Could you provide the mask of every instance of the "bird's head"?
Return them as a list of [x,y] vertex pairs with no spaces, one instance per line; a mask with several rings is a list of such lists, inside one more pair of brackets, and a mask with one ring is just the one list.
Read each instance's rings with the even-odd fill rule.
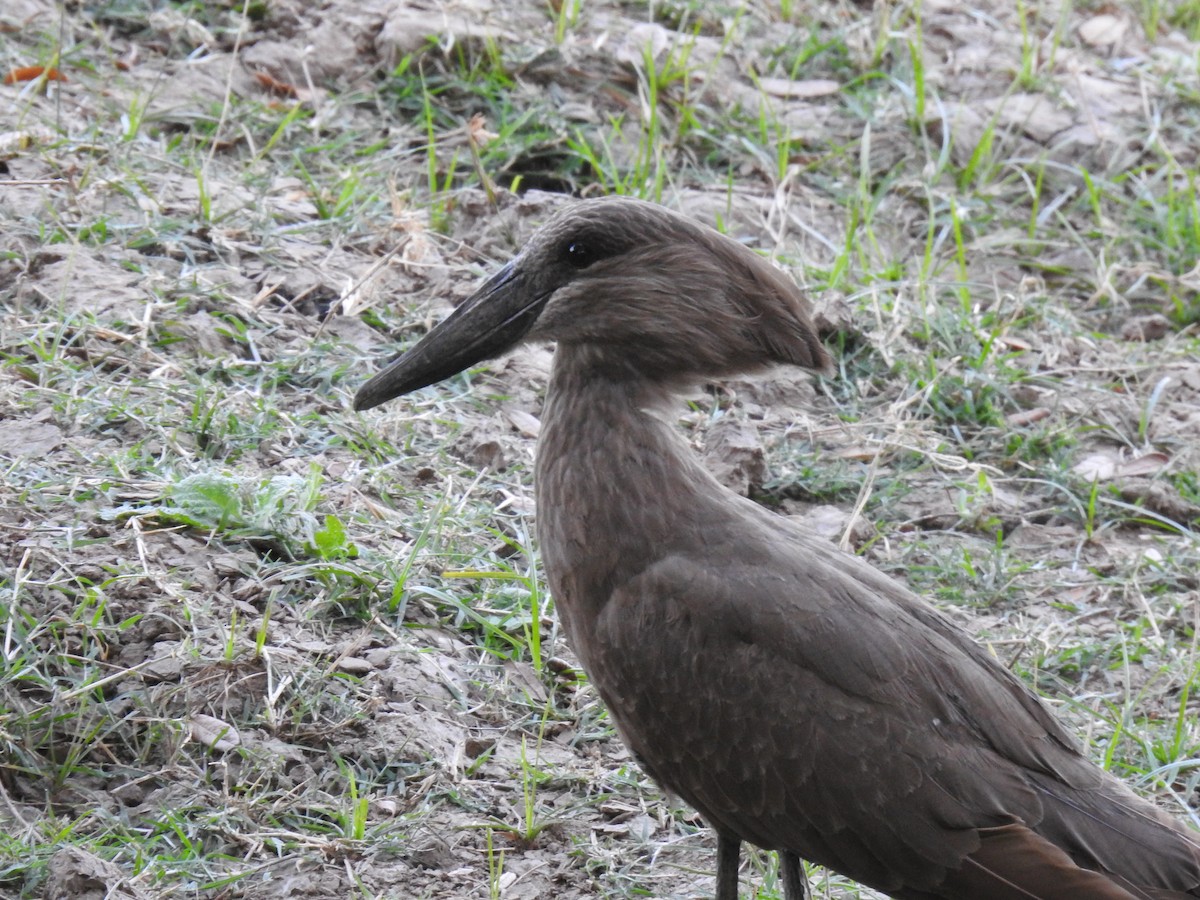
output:
[[520,253],[415,346],[366,383],[354,398],[359,411],[441,380],[525,341],[552,340],[590,354],[600,369],[616,377],[675,383],[747,372],[778,362],[819,370],[827,369],[830,360],[817,337],[806,298],[784,273],[743,245],[662,207],[636,200],[612,198],[574,202],[556,213],[534,233]]

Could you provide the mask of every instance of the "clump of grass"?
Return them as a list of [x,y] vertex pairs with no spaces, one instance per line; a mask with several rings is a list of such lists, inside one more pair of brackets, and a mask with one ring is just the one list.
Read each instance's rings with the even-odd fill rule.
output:
[[291,559],[309,555],[322,559],[339,559],[357,555],[356,547],[348,541],[346,527],[336,515],[328,513],[318,517],[314,512],[320,499],[321,471],[314,465],[307,476],[282,475],[249,482],[228,472],[202,471],[184,476],[166,485],[161,501],[147,507],[114,509],[116,516],[134,514],[151,517],[161,523],[186,525],[231,540],[243,540]]

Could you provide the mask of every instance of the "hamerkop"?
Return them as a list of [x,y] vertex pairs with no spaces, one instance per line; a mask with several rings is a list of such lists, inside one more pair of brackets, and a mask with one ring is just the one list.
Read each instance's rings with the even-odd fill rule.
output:
[[1191,832],[1091,762],[1037,697],[957,626],[897,582],[717,482],[699,463],[662,408],[688,384],[785,363],[820,371],[829,364],[802,294],[784,274],[740,244],[656,205],[605,198],[572,203],[550,218],[519,253],[424,339],[363,386],[353,404],[360,411],[436,382],[523,341],[557,341],[536,460],[538,531],[545,570],[566,634],[628,745],[653,779],[697,808],[718,835],[716,897],[735,900],[741,841],[780,851],[787,900],[805,897],[802,857],[898,898],[1089,900],[1200,897],[1200,846]]

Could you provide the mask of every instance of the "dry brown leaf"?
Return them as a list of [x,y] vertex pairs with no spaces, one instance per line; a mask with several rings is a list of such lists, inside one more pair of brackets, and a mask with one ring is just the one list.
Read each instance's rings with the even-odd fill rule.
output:
[[1041,143],[1049,143],[1057,135],[1076,123],[1072,113],[1056,105],[1052,100],[1041,94],[1025,93],[1016,93],[984,102],[985,108],[998,111],[999,120],[1005,126],[1021,130],[1029,137]]
[[1164,316],[1158,313],[1133,317],[1127,320],[1121,328],[1121,338],[1128,341],[1153,341],[1160,340],[1172,331],[1172,323]]
[[424,268],[438,262],[438,254],[424,232],[413,232],[400,253],[400,257],[406,271],[419,272]]
[[477,444],[466,453],[466,459],[474,466],[479,469],[490,469],[494,471],[502,471],[508,466],[503,449],[499,442],[494,440],[487,440]]
[[1115,477],[1120,461],[1113,453],[1097,452],[1086,456],[1075,464],[1071,469],[1077,474],[1086,479],[1098,481],[1107,481]]
[[3,77],[3,84],[12,85],[21,82],[28,82],[44,76],[48,80],[67,82],[67,78],[56,68],[33,65],[34,66],[14,67]]
[[1122,476],[1133,477],[1155,474],[1163,469],[1170,461],[1170,457],[1160,451],[1152,451],[1131,460],[1123,460],[1118,451],[1097,451],[1086,456],[1073,466],[1073,471],[1085,478],[1100,481],[1108,481]]
[[254,71],[252,74],[258,83],[268,91],[279,96],[292,97],[298,97],[299,90],[295,85],[282,81],[276,78],[269,73],[264,71]]
[[1076,606],[1080,606],[1094,599],[1098,592],[1096,586],[1092,584],[1079,584],[1062,588],[1059,593],[1058,599],[1062,602],[1068,603]]
[[55,851],[47,867],[48,876],[45,883],[43,897],[47,900],[140,900],[149,896],[133,883],[124,869],[114,863],[97,856],[78,846],[66,845]]
[[522,435],[532,438],[536,438],[540,432],[540,420],[529,412],[523,410],[506,408],[503,413],[510,422]]
[[240,735],[233,726],[217,718],[204,714],[194,714],[191,718],[189,724],[191,740],[195,741],[218,751],[224,752],[232,749],[240,745],[241,741]]
[[878,450],[858,445],[852,445],[839,450],[834,455],[836,458],[860,461],[871,461],[879,455]]
[[371,810],[385,817],[391,818],[399,815],[402,810],[400,803],[396,800],[392,798],[382,798],[371,801],[370,806]]
[[1045,407],[1037,407],[1011,414],[1006,418],[1009,424],[1015,426],[1025,426],[1041,420],[1050,415],[1050,410]]
[[1000,336],[998,340],[1011,349],[1024,352],[1032,349],[1032,344],[1023,339],[1012,336]]
[[614,53],[615,58],[636,68],[643,67],[647,53],[652,59],[656,59],[673,43],[673,33],[658,23],[637,23],[629,30]]
[[1155,474],[1162,470],[1169,463],[1170,458],[1167,454],[1157,451],[1153,451],[1123,463],[1119,468],[1119,474],[1127,476],[1138,476]]
[[135,67],[140,57],[140,49],[137,44],[133,44],[123,56],[115,60],[114,64],[117,69],[121,71],[130,71]]
[[1098,49],[1110,50],[1121,43],[1127,33],[1129,24],[1127,19],[1113,14],[1104,13],[1092,17],[1078,26],[1078,35],[1085,44]]
[[805,529],[834,542],[841,540],[849,527],[849,542],[857,546],[874,535],[875,529],[871,523],[860,515],[852,517],[851,511],[831,505],[818,505],[793,518],[802,523]]
[[1144,99],[1136,80],[1125,78],[1111,77],[1085,72],[1078,72],[1073,75],[1073,93],[1077,102],[1090,108],[1094,114],[1104,119],[1109,119],[1119,116],[1134,116],[1139,115]]
[[548,698],[545,686],[531,665],[523,661],[509,660],[504,663],[504,668],[512,684],[518,688],[539,704],[545,703]]
[[499,135],[488,130],[486,117],[480,113],[475,113],[468,122],[467,130],[469,139],[474,145],[482,147],[496,139]]
[[795,518],[803,523],[807,530],[832,541],[839,540],[849,521],[849,512],[839,507],[828,505],[817,505]]
[[411,8],[413,4],[393,4],[386,4],[393,8],[382,27],[373,27],[375,49],[388,67],[392,66],[408,54],[420,55],[434,48],[448,55],[457,43],[468,41],[493,42],[500,47],[518,42],[519,38],[516,34],[482,22],[477,10],[450,10],[444,5],[436,15],[423,8]]

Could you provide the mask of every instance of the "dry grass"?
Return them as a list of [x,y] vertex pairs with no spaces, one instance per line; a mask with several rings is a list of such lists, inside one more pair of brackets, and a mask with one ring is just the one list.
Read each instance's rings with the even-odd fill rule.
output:
[[[792,371],[696,393],[680,421],[724,478],[773,507],[805,517],[947,608],[1041,689],[1102,763],[1187,817],[1196,795],[1200,489],[1200,209],[1197,182],[1200,11],[1194,2],[1140,2],[1127,11],[1047,4],[698,3],[622,3],[500,4],[486,13],[410,14],[385,4],[175,4],[14,2],[0,12],[0,69],[41,66],[0,87],[0,523],[6,549],[0,557],[0,895],[18,897],[696,897],[711,889],[712,843],[695,815],[657,792],[628,757],[556,629],[552,599],[540,593],[529,469],[548,352],[535,347],[370,416],[349,413],[345,401],[378,362],[408,344],[518,243],[564,192],[646,195],[715,223],[785,263],[820,305],[840,372],[812,386]],[[779,896],[771,856],[750,859],[754,897]],[[835,876],[813,873],[818,897],[868,896]]]

